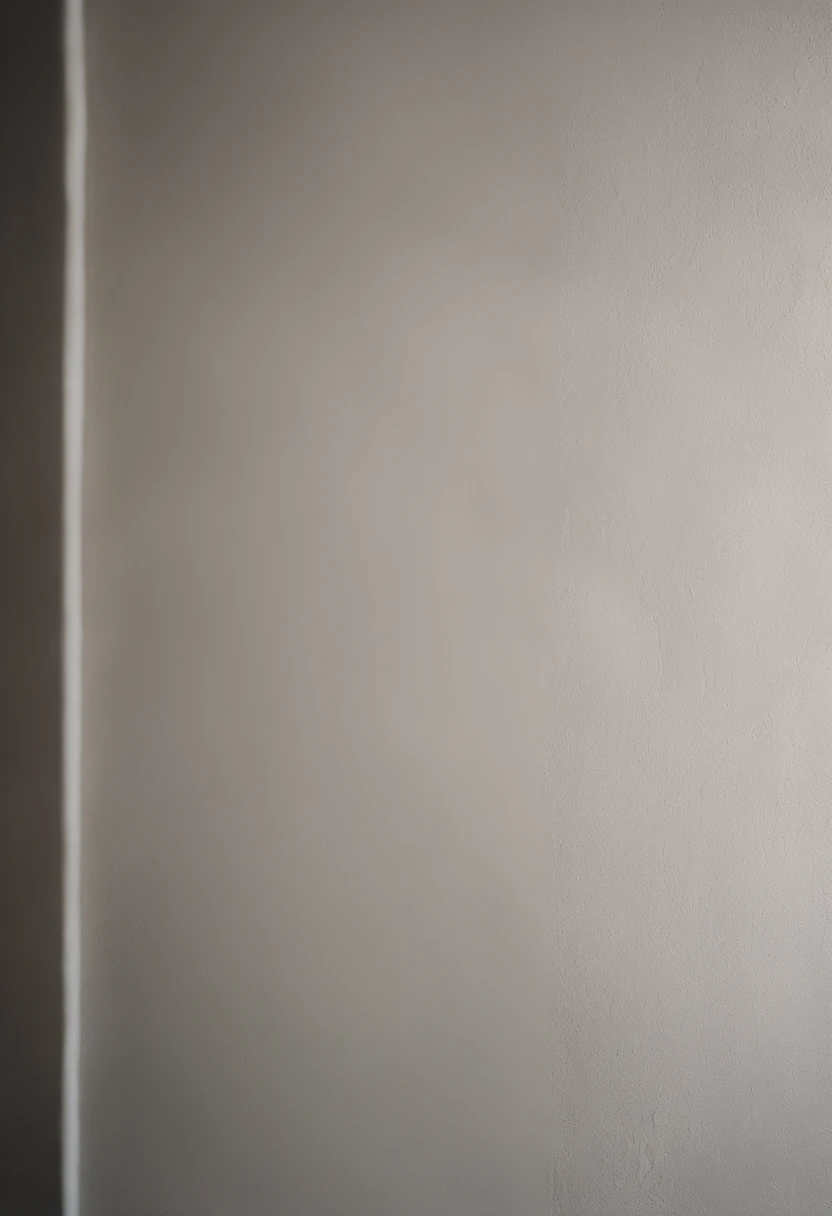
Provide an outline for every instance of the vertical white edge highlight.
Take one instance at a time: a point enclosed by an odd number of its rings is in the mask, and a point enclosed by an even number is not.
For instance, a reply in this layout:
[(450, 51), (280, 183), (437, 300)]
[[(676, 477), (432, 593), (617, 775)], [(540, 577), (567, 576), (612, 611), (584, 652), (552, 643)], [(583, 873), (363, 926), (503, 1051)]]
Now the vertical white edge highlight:
[(65, 249), (63, 394), (63, 756), (64, 936), (63, 940), (64, 1022), (62, 1096), (62, 1187), (64, 1216), (79, 1216), (80, 1130), (81, 955), (81, 769), (82, 677), (82, 488), (84, 389), (84, 217), (86, 130), (83, 0), (64, 0), (63, 20), (65, 93)]

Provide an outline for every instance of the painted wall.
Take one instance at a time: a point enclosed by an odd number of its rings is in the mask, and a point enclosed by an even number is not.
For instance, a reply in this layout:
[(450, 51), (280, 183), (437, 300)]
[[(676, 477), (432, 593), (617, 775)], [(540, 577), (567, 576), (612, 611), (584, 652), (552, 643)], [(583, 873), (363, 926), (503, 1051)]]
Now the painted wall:
[(85, 1213), (246, 1213), (669, 1216), (821, 1216), (832, 1203), (830, 931), (832, 384), (832, 13), (810, 0), (661, 3), (136, 3), (89, 0), (89, 373), (87, 410), (83, 1196)]

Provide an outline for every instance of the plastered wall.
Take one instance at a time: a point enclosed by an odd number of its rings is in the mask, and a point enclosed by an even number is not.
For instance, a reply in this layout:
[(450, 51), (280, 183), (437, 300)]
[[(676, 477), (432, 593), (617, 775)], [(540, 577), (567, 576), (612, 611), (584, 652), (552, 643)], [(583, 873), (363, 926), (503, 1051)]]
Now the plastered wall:
[(820, 1216), (832, 1206), (830, 930), (832, 383), (832, 12), (803, 0), (660, 3), (136, 3), (88, 0), (88, 354), (85, 533), (83, 1212), (89, 1213), (483, 1216)]

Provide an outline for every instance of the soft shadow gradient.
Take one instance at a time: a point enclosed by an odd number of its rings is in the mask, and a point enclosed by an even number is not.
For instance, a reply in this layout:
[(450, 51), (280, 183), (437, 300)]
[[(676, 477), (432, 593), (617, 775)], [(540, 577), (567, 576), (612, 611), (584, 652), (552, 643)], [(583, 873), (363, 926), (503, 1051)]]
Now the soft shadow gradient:
[(821, 3), (566, 4), (165, 3), (89, 0), (89, 314), (86, 539), (84, 1206), (88, 1213), (597, 1216), (822, 1216), (832, 1203), (829, 974), (830, 480), (830, 14)]

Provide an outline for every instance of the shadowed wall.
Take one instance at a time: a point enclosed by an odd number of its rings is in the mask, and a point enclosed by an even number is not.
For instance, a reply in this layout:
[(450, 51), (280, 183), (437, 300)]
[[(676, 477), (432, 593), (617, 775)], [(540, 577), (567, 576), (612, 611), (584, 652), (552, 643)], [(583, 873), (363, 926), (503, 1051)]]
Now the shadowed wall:
[(29, 1216), (55, 1216), (60, 1202), (60, 1142), (62, 1006), (61, 735), (61, 482), (64, 225), (63, 182), (63, 80), (61, 50), (61, 7), (57, 0), (6, 0), (0, 7), (0, 472), (0, 960), (0, 1211)]
[(820, 1216), (830, 1205), (829, 735), (830, 719), (830, 186), (832, 17), (815, 3), (576, 4), (163, 3), (88, 3), (90, 129), (86, 553), (84, 1200), (86, 1212), (445, 1214)]

